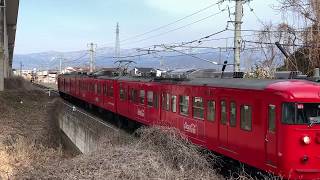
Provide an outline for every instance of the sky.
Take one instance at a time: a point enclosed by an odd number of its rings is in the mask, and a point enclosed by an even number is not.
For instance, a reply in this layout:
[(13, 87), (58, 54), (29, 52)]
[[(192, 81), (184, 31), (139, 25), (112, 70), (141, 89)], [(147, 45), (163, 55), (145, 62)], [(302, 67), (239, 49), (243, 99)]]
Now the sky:
[[(87, 44), (91, 42), (96, 43), (98, 47), (114, 47), (116, 23), (119, 22), (120, 26), (120, 32), (121, 48), (141, 48), (156, 44), (162, 44), (180, 42), (185, 42), (203, 37), (226, 28), (227, 24), (230, 20), (228, 9), (228, 5), (231, 13), (234, 11), (234, 1), (227, 1), (219, 6), (217, 5), (207, 9), (197, 14), (157, 31), (124, 41), (129, 38), (175, 21), (217, 2), (219, 0), (111, 0), (20, 0), (20, 5), (15, 46), (15, 54), (25, 54), (52, 51), (59, 51), (64, 52), (82, 50), (87, 49)], [(281, 14), (275, 10), (273, 6), (277, 5), (277, 0), (254, 0), (248, 4), (244, 5), (243, 29), (260, 29), (263, 23), (267, 23), (271, 22), (276, 23), (281, 21)], [(232, 39), (227, 42), (225, 40), (208, 44), (213, 47), (232, 42)], [(220, 38), (233, 36), (233, 32), (225, 32), (214, 37)], [(229, 24), (229, 28), (233, 28), (233, 24)], [(253, 11), (249, 11), (252, 7)], [(231, 14), (231, 21), (233, 17)]]

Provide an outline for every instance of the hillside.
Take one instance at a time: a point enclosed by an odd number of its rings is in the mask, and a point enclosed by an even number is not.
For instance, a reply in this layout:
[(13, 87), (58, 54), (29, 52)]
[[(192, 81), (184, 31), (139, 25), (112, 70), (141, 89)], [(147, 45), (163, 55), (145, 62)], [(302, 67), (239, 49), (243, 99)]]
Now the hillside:
[[(59, 61), (57, 58), (63, 56), (66, 60), (63, 61), (63, 67), (72, 66), (88, 66), (89, 56), (87, 51), (63, 52), (56, 52), (52, 51), (43, 53), (25, 54), (21, 55), (17, 54), (14, 56), (13, 67), (16, 68), (20, 68), (20, 62), (22, 63), (25, 69), (59, 69)], [(219, 69), (222, 67), (195, 58), (193, 57), (176, 52), (162, 52), (155, 54), (151, 54), (138, 57), (130, 57), (125, 59), (137, 62), (132, 66), (145, 67), (153, 67), (165, 69), (192, 68), (210, 68)], [(228, 60), (231, 64), (233, 61), (233, 51), (225, 52), (221, 52), (210, 49), (202, 49), (200, 50), (194, 50), (191, 52), (186, 51), (186, 53), (202, 58), (219, 63)], [(97, 50), (96, 57), (96, 67), (109, 67), (116, 66), (114, 63), (116, 59), (112, 58), (114, 54), (114, 48), (103, 48)], [(249, 67), (261, 59), (262, 55), (258, 52), (243, 52), (242, 57), (244, 62), (242, 68), (244, 69)], [(121, 52), (121, 56), (127, 56), (139, 54), (135, 49), (123, 49)], [(140, 54), (145, 54), (145, 52), (140, 52)]]

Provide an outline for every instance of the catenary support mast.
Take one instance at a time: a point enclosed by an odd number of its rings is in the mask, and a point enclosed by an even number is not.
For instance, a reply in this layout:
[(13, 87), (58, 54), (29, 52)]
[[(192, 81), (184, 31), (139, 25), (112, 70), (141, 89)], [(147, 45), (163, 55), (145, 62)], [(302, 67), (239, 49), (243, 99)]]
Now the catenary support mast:
[(241, 42), (241, 29), (243, 13), (243, 0), (234, 0), (236, 1), (235, 16), (235, 24), (234, 41), (234, 71), (239, 72), (240, 70), (240, 60)]

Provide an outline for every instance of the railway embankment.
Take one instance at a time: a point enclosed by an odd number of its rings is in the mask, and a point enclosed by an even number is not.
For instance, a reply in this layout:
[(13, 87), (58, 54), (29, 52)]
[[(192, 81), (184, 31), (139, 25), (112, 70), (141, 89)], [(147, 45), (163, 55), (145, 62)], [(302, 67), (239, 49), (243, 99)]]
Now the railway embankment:
[(18, 78), (10, 79), (5, 82), (6, 91), (0, 93), (0, 179), (13, 179), (18, 176), (21, 172), (28, 171), (32, 171), (34, 167), (40, 166), (46, 163), (50, 163), (53, 161), (59, 161), (69, 156), (67, 152), (62, 149), (60, 144), (59, 127), (55, 117), (57, 99), (50, 97), (29, 83)]

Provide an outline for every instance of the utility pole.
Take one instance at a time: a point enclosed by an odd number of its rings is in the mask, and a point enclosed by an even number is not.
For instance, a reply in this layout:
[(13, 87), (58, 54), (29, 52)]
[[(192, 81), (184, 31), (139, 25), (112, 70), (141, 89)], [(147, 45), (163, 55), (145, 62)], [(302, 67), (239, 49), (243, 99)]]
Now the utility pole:
[(5, 62), (4, 49), (4, 32), (5, 27), (4, 23), (5, 13), (4, 15), (5, 10), (4, 5), (5, 5), (3, 0), (0, 0), (0, 33), (0, 91), (4, 91), (4, 79), (5, 73), (4, 75), (5, 69), (4, 64), (5, 66), (4, 60)]
[(97, 46), (97, 44), (91, 43), (89, 44), (88, 44), (90, 55), (90, 72), (92, 73), (95, 69), (95, 60), (94, 58), (95, 54), (95, 50)]
[(120, 32), (119, 23), (117, 23), (116, 28), (116, 35), (115, 50), (115, 57), (117, 60), (119, 56), (120, 58)]
[(62, 62), (63, 58), (61, 58), (63, 57), (59, 58), (59, 73), (62, 74)]
[(240, 60), (241, 42), (241, 29), (243, 13), (243, 0), (234, 0), (236, 1), (235, 14), (235, 24), (234, 41), (234, 70), (235, 72), (239, 72), (240, 70)]
[(20, 62), (20, 76), (22, 76), (22, 71), (23, 65), (21, 61)]

